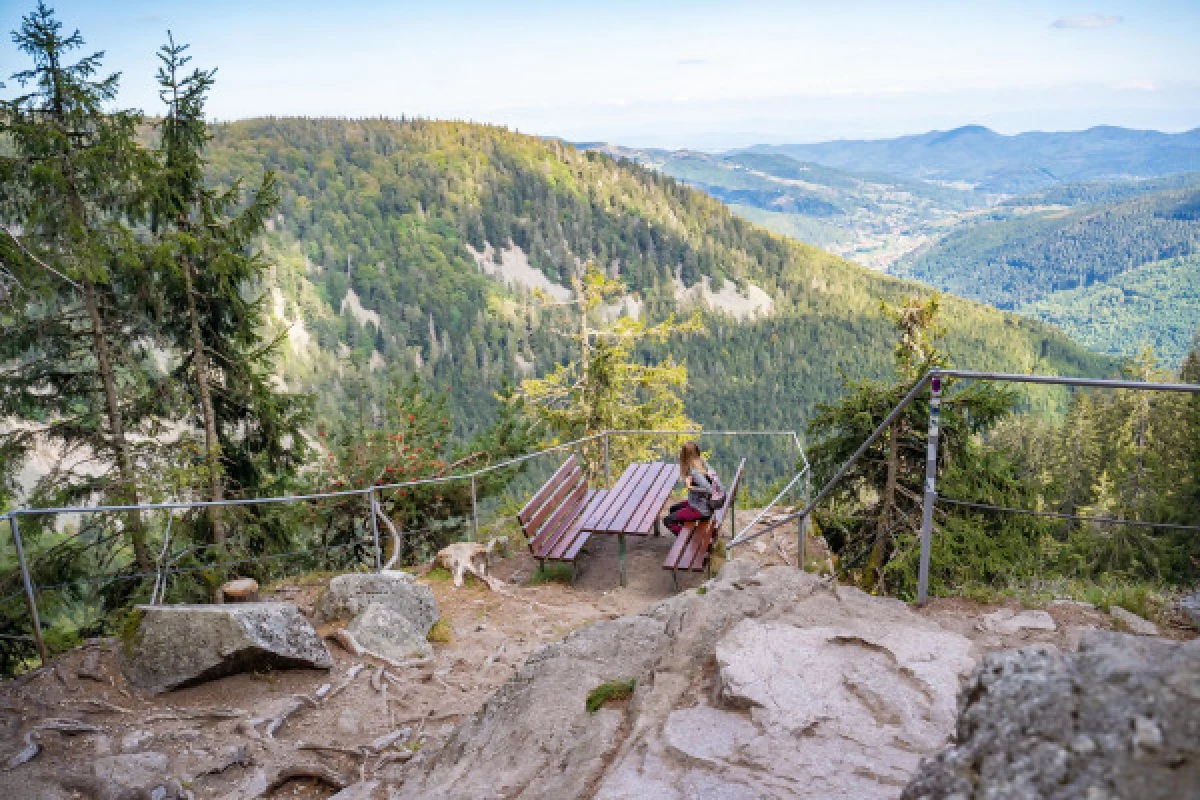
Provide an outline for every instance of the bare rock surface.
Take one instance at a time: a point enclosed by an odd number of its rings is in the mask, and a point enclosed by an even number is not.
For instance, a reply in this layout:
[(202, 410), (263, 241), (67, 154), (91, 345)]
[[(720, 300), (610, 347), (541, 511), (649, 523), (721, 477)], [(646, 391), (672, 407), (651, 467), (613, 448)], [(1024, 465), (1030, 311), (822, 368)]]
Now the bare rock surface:
[(1094, 630), (1083, 638), (1078, 652), (1069, 654), (1043, 647), (987, 654), (963, 690), (955, 746), (922, 763), (920, 771), (903, 793), (904, 800), (993, 798), (1066, 800), (1070, 798), (1158, 800), (1200, 798), (1200, 640), (1180, 643)]
[(1038, 630), (1053, 631), (1057, 629), (1057, 625), (1049, 613), (1039, 610), (1030, 610), (1018, 612), (1012, 609), (1001, 609), (982, 616), (980, 623), (981, 629), (988, 632), (1004, 635), (1010, 635), (1022, 630)]
[(1134, 634), (1146, 636), (1156, 636), (1159, 632), (1157, 625), (1121, 607), (1115, 605), (1109, 608), (1109, 613), (1118, 624), (1120, 628)]
[(433, 653), (432, 647), (427, 640), (428, 628), (421, 629), (422, 621), (415, 623), (407, 616), (379, 603), (372, 603), (354, 619), (346, 629), (363, 648), (393, 661), (401, 662), (411, 658), (430, 658)]
[(1180, 598), (1179, 605), (1180, 610), (1188, 621), (1195, 629), (1200, 630), (1200, 593), (1194, 593)]
[[(898, 601), (872, 597), (853, 589), (825, 587), (818, 577), (791, 569), (730, 562), (702, 593), (684, 592), (639, 614), (596, 623), (534, 653), (478, 712), (458, 727), (441, 750), (421, 754), (407, 767), (394, 798), (621, 798), (896, 797), (923, 756), (945, 745), (954, 727), (954, 704), (961, 678), (974, 666), (970, 640), (914, 613)], [(636, 691), (626, 705), (587, 713), (584, 702), (590, 690), (606, 681), (636, 679)]]
[(380, 606), (406, 619), (412, 629), (418, 631), (422, 639), (439, 618), (437, 603), (429, 586), (418, 582), (409, 573), (389, 570), (379, 573), (349, 573), (333, 577), (326, 591), (318, 601), (315, 615), (318, 622), (327, 622), (335, 620), (352, 620), (365, 612), (372, 604)]
[(121, 645), (121, 669), (132, 686), (160, 693), (237, 673), (257, 670), (302, 668), (329, 669), (333, 664), (329, 651), (308, 622), (293, 604), (268, 602), (222, 605), (139, 606), (136, 612), (140, 617), (137, 627)]

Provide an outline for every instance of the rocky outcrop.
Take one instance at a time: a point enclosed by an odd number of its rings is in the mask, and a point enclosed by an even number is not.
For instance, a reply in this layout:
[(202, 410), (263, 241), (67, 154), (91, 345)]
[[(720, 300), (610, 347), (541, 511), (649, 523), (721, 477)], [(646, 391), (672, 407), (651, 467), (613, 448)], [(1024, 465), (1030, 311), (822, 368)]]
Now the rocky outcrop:
[(134, 611), (136, 627), (123, 637), (120, 658), (122, 671), (133, 686), (157, 692), (183, 687), (241, 672), (269, 669), (307, 668), (328, 669), (334, 665), (329, 652), (312, 627), (291, 603), (242, 603), (230, 605), (140, 606)]
[[(898, 601), (871, 597), (854, 589), (829, 589), (814, 576), (785, 567), (759, 568), (732, 561), (703, 593), (686, 591), (641, 614), (593, 624), (535, 653), (480, 711), (458, 727), (442, 750), (422, 754), (404, 769), (395, 798), (653, 798), (809, 796), (827, 798), (895, 798), (923, 756), (945, 745), (954, 727), (954, 703), (960, 681), (973, 667), (969, 640), (921, 617)], [(637, 687), (624, 707), (605, 707), (590, 715), (584, 707), (589, 691), (606, 682), (633, 678)]]
[(1195, 629), (1200, 630), (1200, 593), (1193, 593), (1180, 599), (1178, 605), (1181, 612), (1185, 618)]
[(1084, 637), (1077, 653), (1067, 654), (1043, 647), (987, 655), (962, 692), (956, 746), (925, 762), (902, 796), (906, 800), (995, 797), (1016, 800), (1085, 798), (1096, 800), (1136, 797), (1140, 800), (1200, 798), (1200, 640), (1180, 643), (1094, 630)]
[(428, 658), (434, 653), (427, 639), (428, 628), (423, 630), (411, 622), (409, 618), (379, 603), (372, 603), (345, 628), (364, 650), (395, 662), (402, 662), (415, 658)]
[(1146, 636), (1157, 636), (1159, 632), (1156, 624), (1119, 606), (1112, 606), (1108, 611), (1120, 628), (1131, 633)]
[(367, 610), (368, 606), (376, 604), (406, 619), (412, 629), (418, 630), (422, 639), (438, 619), (439, 615), (433, 592), (427, 585), (419, 583), (408, 573), (390, 570), (379, 573), (350, 573), (336, 576), (330, 582), (328, 589), (320, 598), (316, 607), (316, 618), (319, 623), (337, 620), (352, 620)]

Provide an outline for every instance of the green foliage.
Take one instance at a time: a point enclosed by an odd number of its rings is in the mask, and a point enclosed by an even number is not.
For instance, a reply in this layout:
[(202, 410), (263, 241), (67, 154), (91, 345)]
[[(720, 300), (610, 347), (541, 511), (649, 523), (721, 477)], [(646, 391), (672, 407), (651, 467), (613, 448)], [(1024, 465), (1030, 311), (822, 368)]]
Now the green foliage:
[[(879, 312), (880, 299), (895, 304), (911, 293), (928, 291), (855, 266), (809, 246), (774, 236), (734, 216), (721, 203), (651, 170), (563, 144), (487, 126), (431, 121), (268, 119), (217, 125), (207, 152), (215, 181), (268, 169), (279, 175), (280, 206), (269, 239), (286, 319), (300, 319), (321, 350), (288, 353), (284, 361), (289, 387), (317, 389), (317, 418), (333, 421), (360, 401), (349, 392), (382, 393), (397, 374), (419, 373), (429, 386), (449, 387), (455, 399), (452, 420), (457, 435), (472, 436), (497, 412), (495, 393), (503, 381), (547, 374), (576, 357), (569, 342), (553, 330), (560, 316), (520, 286), (506, 285), (483, 272), (468, 246), (486, 263), (485, 245), (527, 262), (543, 277), (567, 290), (579, 260), (599, 264), (642, 300), (642, 319), (652, 326), (677, 310), (675, 277), (690, 288), (702, 278), (759, 286), (775, 300), (773, 315), (741, 322), (711, 310), (703, 312), (707, 338), (679, 335), (664, 343), (645, 342), (632, 351), (637, 363), (663, 363), (669, 353), (688, 369), (684, 413), (708, 428), (792, 428), (804, 425), (816, 404), (839, 396), (840, 370), (860, 379), (889, 373), (888, 324)], [(958, 363), (986, 369), (1099, 375), (1112, 369), (1112, 361), (1087, 353), (1049, 327), (954, 298), (945, 298), (946, 348)], [(363, 309), (379, 314), (379, 326), (351, 315), (350, 289)], [(746, 456), (778, 459), (748, 442)]]
[(553, 582), (571, 585), (574, 575), (574, 571), (571, 565), (563, 562), (547, 562), (540, 564), (531, 575), (526, 584), (530, 586), (535, 586)]
[(1052, 292), (1091, 287), (1108, 281), (1137, 266), (1190, 255), (1200, 250), (1200, 217), (1196, 212), (1200, 188), (1195, 187), (1148, 192), (1120, 202), (1067, 210), (1044, 211), (995, 220), (989, 218), (955, 230), (906, 267), (903, 273), (954, 293), (1005, 308), (1016, 308), (1052, 296)]
[[(911, 544), (920, 527), (930, 409), (928, 399), (916, 399), (845, 475), (831, 499), (832, 510), (819, 516), (826, 538), (842, 560), (843, 569), (857, 575), (866, 588), (875, 588), (882, 578), (891, 590), (904, 594), (916, 583)], [(923, 303), (914, 297), (901, 307), (884, 309), (898, 333), (894, 353), (896, 381), (846, 380), (844, 397), (837, 403), (821, 405), (809, 426), (809, 434), (817, 442), (808, 452), (818, 479), (830, 477), (884, 420), (920, 377), (932, 368), (949, 366), (949, 360), (937, 347), (943, 331), (938, 321), (939, 301), (936, 296)], [(977, 383), (961, 388), (953, 381), (944, 381), (941, 414), (939, 466), (952, 482), (955, 476), (973, 494), (998, 487), (1010, 489), (1015, 480), (1007, 464), (982, 456), (977, 437), (1011, 412), (1016, 395), (989, 383)], [(971, 574), (993, 568), (1012, 556), (1012, 551), (995, 551), (996, 533), (965, 522), (955, 536), (939, 537), (939, 547), (957, 550), (938, 565), (966, 569)]]
[(608, 681), (596, 687), (589, 692), (586, 701), (586, 708), (589, 713), (594, 713), (609, 704), (625, 701), (632, 696), (636, 686), (636, 679)]
[(1022, 312), (1058, 326), (1078, 341), (1096, 351), (1118, 356), (1129, 354), (1144, 346), (1151, 346), (1167, 366), (1178, 366), (1187, 353), (1193, 335), (1200, 327), (1200, 256), (1193, 255), (1140, 265), (1107, 281), (1085, 288), (1054, 292), (1039, 302), (1023, 307)]
[[(664, 342), (676, 335), (704, 332), (697, 318), (680, 324), (671, 316), (653, 327), (624, 315), (615, 322), (594, 327), (596, 317), (606, 302), (623, 296), (624, 288), (590, 264), (582, 276), (573, 280), (578, 322), (572, 337), (578, 348), (578, 360), (559, 366), (543, 378), (524, 379), (517, 395), (531, 419), (562, 441), (576, 440), (605, 430), (696, 430), (698, 426), (684, 414), (683, 393), (687, 385), (686, 366), (676, 363), (670, 355), (661, 363), (644, 363), (632, 357), (634, 348), (642, 340)], [(611, 437), (607, 450), (600, 441), (584, 447), (584, 457), (592, 475), (601, 474), (606, 451), (613, 471), (620, 472), (630, 462), (647, 459), (661, 444), (647, 437)]]
[(427, 640), (432, 643), (443, 644), (447, 644), (451, 642), (453, 638), (453, 630), (449, 623), (444, 619), (438, 619), (430, 629), (427, 635)]

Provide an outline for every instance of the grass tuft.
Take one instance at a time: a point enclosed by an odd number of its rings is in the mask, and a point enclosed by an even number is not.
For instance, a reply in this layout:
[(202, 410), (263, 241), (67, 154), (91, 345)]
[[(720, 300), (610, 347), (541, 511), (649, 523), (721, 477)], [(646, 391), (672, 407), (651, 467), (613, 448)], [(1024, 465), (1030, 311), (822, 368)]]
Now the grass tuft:
[(626, 700), (633, 695), (636, 684), (636, 678), (620, 681), (612, 681), (601, 684), (589, 692), (586, 702), (586, 708), (589, 713), (594, 713), (606, 705)]
[(550, 562), (534, 570), (526, 585), (535, 586), (551, 582), (570, 584), (572, 580), (573, 570), (569, 564), (561, 562)]
[(452, 642), (452, 629), (449, 623), (444, 619), (439, 619), (431, 628), (427, 635), (427, 641), (437, 644), (446, 644)]
[(453, 576), (450, 571), (442, 567), (435, 567), (427, 572), (425, 576), (426, 580), (433, 582), (443, 582), (452, 580)]

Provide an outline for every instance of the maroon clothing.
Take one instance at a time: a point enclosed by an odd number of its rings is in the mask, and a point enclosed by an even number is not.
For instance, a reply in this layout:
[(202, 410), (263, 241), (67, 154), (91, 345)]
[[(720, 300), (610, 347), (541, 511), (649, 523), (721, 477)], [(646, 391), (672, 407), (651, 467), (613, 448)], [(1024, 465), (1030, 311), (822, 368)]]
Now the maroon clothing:
[(668, 516), (664, 518), (663, 523), (675, 534), (679, 534), (682, 529), (682, 523), (700, 520), (706, 518), (711, 515), (705, 515), (695, 509), (686, 501), (682, 501), (671, 506), (669, 512)]

